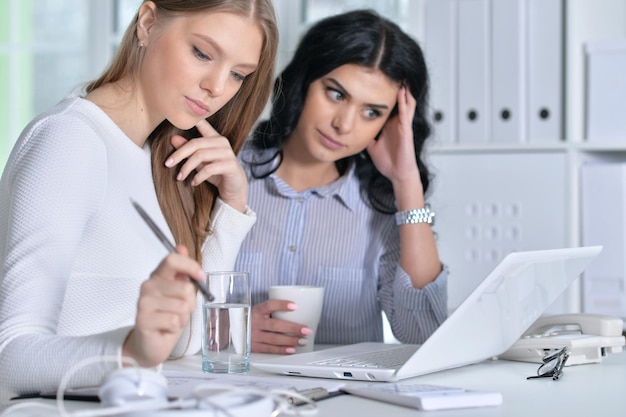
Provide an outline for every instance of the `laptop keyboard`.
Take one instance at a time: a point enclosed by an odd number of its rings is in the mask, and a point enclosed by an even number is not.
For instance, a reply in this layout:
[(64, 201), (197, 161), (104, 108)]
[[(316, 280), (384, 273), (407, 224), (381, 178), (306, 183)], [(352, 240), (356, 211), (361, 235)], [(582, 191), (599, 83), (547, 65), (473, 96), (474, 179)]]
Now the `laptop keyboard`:
[(312, 362), (313, 365), (327, 365), (347, 367), (374, 368), (395, 368), (402, 365), (414, 354), (418, 347), (415, 345), (399, 345), (399, 348), (380, 350), (382, 351), (366, 352)]

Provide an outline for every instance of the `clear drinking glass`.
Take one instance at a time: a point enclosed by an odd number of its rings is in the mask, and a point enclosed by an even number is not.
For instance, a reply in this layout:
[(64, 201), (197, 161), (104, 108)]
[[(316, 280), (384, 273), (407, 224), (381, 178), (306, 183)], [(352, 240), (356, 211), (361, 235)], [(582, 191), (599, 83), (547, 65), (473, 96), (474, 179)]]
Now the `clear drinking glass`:
[(202, 350), (202, 368), (204, 372), (213, 373), (243, 373), (249, 371), (251, 322), (250, 317), (250, 292), (248, 272), (226, 271), (224, 272), (208, 272), (206, 280), (206, 284), (210, 292), (214, 297), (213, 301), (204, 300), (203, 309)]

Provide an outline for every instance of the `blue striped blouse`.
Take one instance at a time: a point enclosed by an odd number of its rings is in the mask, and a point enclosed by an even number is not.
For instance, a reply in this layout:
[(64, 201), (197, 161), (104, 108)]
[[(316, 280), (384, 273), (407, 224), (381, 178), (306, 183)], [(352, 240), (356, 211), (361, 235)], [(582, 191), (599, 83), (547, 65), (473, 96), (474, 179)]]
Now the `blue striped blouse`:
[[(445, 267), (435, 281), (420, 289), (414, 288), (407, 273), (399, 266), (400, 249), (398, 228), (393, 216), (380, 213), (370, 208), (360, 197), (359, 182), (352, 168), (341, 177), (329, 185), (297, 192), (274, 174), (264, 179), (249, 178), (249, 205), (257, 214), (257, 221), (245, 239), (236, 262), (236, 269), (250, 272), (252, 305), (268, 300), (268, 287), (275, 285), (312, 285), (325, 287), (323, 314), (316, 334), (316, 344), (342, 344), (383, 340), (382, 310), (386, 313), (394, 336), (403, 343), (421, 343), (447, 318), (447, 271)], [(244, 150), (239, 158), (243, 161), (249, 160), (250, 154)]]

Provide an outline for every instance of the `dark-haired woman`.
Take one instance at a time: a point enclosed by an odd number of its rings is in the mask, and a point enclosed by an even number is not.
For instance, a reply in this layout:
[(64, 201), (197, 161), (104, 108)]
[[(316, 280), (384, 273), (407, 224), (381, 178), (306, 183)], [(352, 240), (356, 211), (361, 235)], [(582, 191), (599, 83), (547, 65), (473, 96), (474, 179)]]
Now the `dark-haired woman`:
[(433, 215), (425, 201), (430, 175), (422, 155), (430, 130), (427, 120), (428, 74), (420, 46), (395, 24), (371, 11), (359, 10), (327, 18), (312, 26), (302, 39), (293, 58), (276, 81), (271, 117), (259, 125), (240, 156), (249, 178), (249, 205), (257, 212), (258, 221), (244, 241), (235, 268), (251, 272), (253, 301), (252, 348), (255, 352), (294, 353), (294, 347), (308, 342), (309, 329), (302, 325), (272, 318), (272, 312), (297, 308), (290, 300), (267, 300), (267, 290), (272, 285), (313, 285), (325, 287), (324, 308), (314, 343), (341, 344), (383, 340), (383, 310), (388, 318), (395, 337), (403, 343), (422, 343), (447, 317), (447, 272), (440, 261), (432, 228)]

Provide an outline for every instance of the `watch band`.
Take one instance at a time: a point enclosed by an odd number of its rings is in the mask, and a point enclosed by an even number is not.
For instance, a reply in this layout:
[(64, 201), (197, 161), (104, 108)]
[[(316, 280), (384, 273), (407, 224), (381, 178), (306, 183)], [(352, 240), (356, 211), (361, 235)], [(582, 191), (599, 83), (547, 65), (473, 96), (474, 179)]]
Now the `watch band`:
[(424, 208), (407, 210), (396, 212), (395, 215), (396, 224), (399, 225), (407, 224), (426, 223), (431, 225), (434, 224), (434, 220), (435, 214), (430, 208), (429, 204), (426, 204)]

